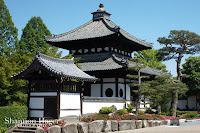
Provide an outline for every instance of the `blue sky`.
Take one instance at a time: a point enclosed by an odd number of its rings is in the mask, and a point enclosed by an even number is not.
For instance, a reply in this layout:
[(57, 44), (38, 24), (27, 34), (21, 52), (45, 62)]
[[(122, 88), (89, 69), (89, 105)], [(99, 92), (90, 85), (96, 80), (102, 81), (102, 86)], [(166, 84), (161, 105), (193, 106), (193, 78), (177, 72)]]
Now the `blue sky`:
[[(157, 41), (158, 37), (168, 37), (170, 30), (188, 30), (196, 33), (200, 35), (200, 0), (4, 0), (6, 5), (10, 12), (13, 21), (15, 25), (18, 29), (19, 37), (20, 39), (22, 32), (22, 30), (25, 26), (32, 16), (40, 16), (52, 34), (59, 34), (64, 33), (73, 29), (87, 22), (92, 19), (91, 12), (97, 11), (100, 2), (104, 4), (106, 11), (112, 14), (111, 20), (125, 30), (136, 37), (154, 43), (154, 49), (158, 49), (162, 47)], [(168, 70), (176, 77), (176, 63), (173, 59), (169, 61), (162, 63), (166, 64)], [(63, 56), (68, 54), (68, 51), (63, 51)], [(184, 59), (190, 56), (184, 56), (182, 63), (184, 63)]]

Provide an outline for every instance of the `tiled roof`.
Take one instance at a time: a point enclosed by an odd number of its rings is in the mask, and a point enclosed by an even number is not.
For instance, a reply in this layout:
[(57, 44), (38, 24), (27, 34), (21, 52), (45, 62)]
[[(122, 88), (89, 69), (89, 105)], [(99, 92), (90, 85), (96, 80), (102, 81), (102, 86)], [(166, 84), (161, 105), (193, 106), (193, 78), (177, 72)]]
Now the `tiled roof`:
[[(87, 72), (92, 71), (96, 71), (111, 70), (118, 69), (126, 67), (126, 68), (135, 66), (136, 64), (136, 63), (120, 55), (116, 54), (110, 54), (105, 54), (101, 56), (99, 54), (91, 57), (97, 57), (99, 58), (98, 61), (91, 60), (90, 56), (87, 57), (89, 57), (88, 59), (85, 55), (85, 59), (83, 56), (83, 61), (79, 63), (83, 71)], [(158, 70), (151, 68), (147, 66), (146, 68), (141, 69), (141, 71), (142, 73), (151, 75), (155, 75), (159, 76), (160, 75), (165, 75), (169, 73), (165, 73), (160, 70)]]
[(127, 39), (134, 42), (144, 46), (147, 47), (153, 47), (153, 44), (151, 43), (146, 42), (131, 35), (112, 22), (111, 20), (105, 19), (101, 18), (103, 19), (101, 19), (97, 21), (92, 20), (85, 24), (73, 30), (63, 34), (51, 36), (52, 37), (45, 37), (45, 40), (50, 43), (53, 42), (64, 42), (69, 41), (86, 39), (93, 38), (103, 37), (115, 34), (119, 34), (118, 33), (125, 37)]
[(38, 63), (45, 69), (58, 76), (64, 79), (75, 79), (79, 81), (96, 81), (96, 78), (87, 74), (81, 70), (74, 64), (74, 60), (72, 59), (61, 59), (50, 57), (46, 55), (42, 54), (38, 52), (37, 53), (35, 58), (29, 66), (19, 73), (13, 76), (14, 78), (18, 78), (22, 77), (31, 69), (37, 67)]

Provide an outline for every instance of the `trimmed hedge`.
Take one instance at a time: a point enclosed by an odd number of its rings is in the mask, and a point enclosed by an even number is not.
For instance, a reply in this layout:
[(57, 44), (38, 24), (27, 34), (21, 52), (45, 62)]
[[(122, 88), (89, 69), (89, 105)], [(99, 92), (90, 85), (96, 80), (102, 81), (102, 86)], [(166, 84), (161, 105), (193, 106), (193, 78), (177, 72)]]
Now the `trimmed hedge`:
[[(27, 120), (28, 114), (28, 108), (25, 106), (2, 106), (4, 107), (0, 107), (0, 127), (5, 127), (7, 128), (13, 125), (15, 125), (11, 123), (17, 122), (14, 120)], [(13, 120), (13, 122), (10, 122), (10, 120)]]

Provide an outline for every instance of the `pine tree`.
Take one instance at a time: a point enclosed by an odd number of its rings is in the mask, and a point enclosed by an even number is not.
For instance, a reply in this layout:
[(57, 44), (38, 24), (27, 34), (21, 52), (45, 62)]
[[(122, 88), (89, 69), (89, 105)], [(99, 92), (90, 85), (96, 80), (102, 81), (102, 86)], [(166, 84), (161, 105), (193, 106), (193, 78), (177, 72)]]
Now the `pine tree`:
[(134, 54), (134, 58), (137, 58), (142, 59), (145, 64), (146, 65), (150, 67), (156, 69), (164, 71), (162, 72), (167, 72), (166, 67), (162, 62), (160, 58), (157, 56), (158, 50), (152, 49), (147, 49), (149, 50), (144, 50), (135, 52)]
[[(181, 71), (180, 65), (183, 57), (186, 54), (194, 54), (200, 51), (200, 46), (199, 48), (200, 41), (200, 37), (198, 34), (191, 32), (182, 30), (176, 31), (178, 30), (174, 30), (170, 31), (170, 36), (169, 34), (168, 38), (164, 37), (160, 37), (157, 41), (162, 45), (164, 45), (164, 47), (163, 48), (159, 50), (159, 54), (165, 62), (165, 60), (175, 59), (177, 63), (177, 67), (176, 65), (177, 71), (177, 79), (178, 81), (182, 81), (183, 75)], [(172, 105), (173, 110), (176, 111), (177, 107), (178, 99), (178, 90), (175, 90), (174, 97), (172, 101), (173, 104)], [(177, 114), (173, 114), (174, 116)]]
[[(131, 67), (128, 68), (129, 74), (126, 75), (127, 78), (132, 79), (137, 79), (138, 81), (138, 83), (130, 83), (129, 86), (132, 87), (137, 87), (138, 89), (134, 91), (135, 90), (132, 90), (136, 93), (137, 93), (138, 96), (136, 100), (137, 101), (136, 104), (136, 115), (138, 115), (138, 112), (140, 108), (141, 94), (140, 87), (143, 85), (142, 80), (143, 79), (148, 79), (149, 77), (150, 76), (145, 76), (141, 75), (141, 69), (146, 67), (146, 66), (143, 61), (142, 59), (138, 58), (134, 59), (131, 60), (135, 62), (135, 66)], [(137, 74), (134, 73), (136, 72)]]
[(47, 36), (51, 36), (51, 35), (50, 31), (49, 31), (41, 18), (42, 17), (32, 17), (28, 22), (23, 30), (22, 30), (23, 32), (21, 37), (20, 42), (17, 48), (18, 53), (21, 53), (21, 55), (25, 54), (29, 56), (32, 55), (34, 58), (36, 51), (37, 50), (38, 50), (42, 53), (52, 57), (57, 57), (58, 59), (61, 55), (61, 51), (60, 53), (56, 53), (58, 52), (58, 48), (50, 45), (49, 44), (45, 42), (44, 37)]
[(16, 27), (15, 27), (11, 17), (8, 9), (3, 0), (0, 0), (0, 56), (11, 54), (11, 52), (15, 46), (15, 45), (18, 41), (17, 35), (18, 37), (18, 31)]

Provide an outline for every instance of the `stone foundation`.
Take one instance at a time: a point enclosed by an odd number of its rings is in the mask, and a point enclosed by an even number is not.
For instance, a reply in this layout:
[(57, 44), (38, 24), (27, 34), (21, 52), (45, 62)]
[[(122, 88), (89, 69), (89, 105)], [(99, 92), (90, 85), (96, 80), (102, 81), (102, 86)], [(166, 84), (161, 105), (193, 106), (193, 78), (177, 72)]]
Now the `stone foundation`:
[[(67, 124), (61, 127), (57, 125), (49, 128), (49, 133), (95, 133), (108, 132), (115, 131), (132, 130), (142, 128), (157, 126), (163, 125), (167, 125), (168, 122), (164, 120), (161, 121), (157, 120), (123, 120), (119, 121), (113, 120), (98, 120), (88, 123), (83, 122), (76, 124)], [(45, 133), (45, 131), (40, 127), (37, 128), (37, 133)]]

